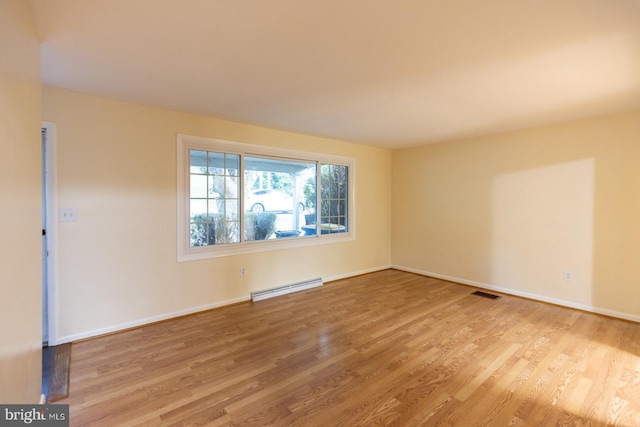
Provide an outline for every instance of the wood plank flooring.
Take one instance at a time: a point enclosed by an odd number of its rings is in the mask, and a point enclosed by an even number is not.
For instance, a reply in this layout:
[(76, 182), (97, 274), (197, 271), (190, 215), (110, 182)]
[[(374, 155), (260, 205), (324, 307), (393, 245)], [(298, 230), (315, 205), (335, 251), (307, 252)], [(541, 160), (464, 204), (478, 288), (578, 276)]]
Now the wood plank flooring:
[(545, 426), (640, 426), (640, 324), (596, 315), (505, 295), (496, 301), (469, 294), (476, 289), (392, 269), (326, 284), (320, 288), (253, 303), (246, 303), (72, 344), (70, 396), (58, 403), (69, 403), (71, 425), (218, 426)]

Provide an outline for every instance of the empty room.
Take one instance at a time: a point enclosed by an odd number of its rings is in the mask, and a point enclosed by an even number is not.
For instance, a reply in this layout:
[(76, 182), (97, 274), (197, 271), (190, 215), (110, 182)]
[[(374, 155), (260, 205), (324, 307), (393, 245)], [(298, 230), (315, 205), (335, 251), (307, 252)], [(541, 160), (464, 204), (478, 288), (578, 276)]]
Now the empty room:
[(3, 291), (0, 405), (68, 405), (69, 425), (370, 426), (640, 425), (640, 3), (636, 0), (470, 1), (150, 0), (0, 0), (0, 200), (0, 279)]

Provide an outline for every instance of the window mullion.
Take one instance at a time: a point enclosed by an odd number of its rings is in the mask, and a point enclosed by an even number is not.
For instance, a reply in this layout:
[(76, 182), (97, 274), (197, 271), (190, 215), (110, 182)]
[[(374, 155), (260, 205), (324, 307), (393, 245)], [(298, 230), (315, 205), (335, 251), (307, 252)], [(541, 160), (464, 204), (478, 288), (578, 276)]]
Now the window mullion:
[(240, 156), (240, 162), (239, 179), (240, 183), (239, 196), (239, 205), (240, 227), (240, 242), (241, 244), (245, 242), (245, 210), (245, 181), (245, 155), (243, 152)]
[(316, 236), (319, 237), (321, 236), (321, 232), (320, 227), (321, 219), (322, 197), (321, 193), (322, 189), (322, 163), (317, 161), (316, 174), (316, 210), (315, 214), (316, 218), (316, 225), (315, 223), (316, 231)]

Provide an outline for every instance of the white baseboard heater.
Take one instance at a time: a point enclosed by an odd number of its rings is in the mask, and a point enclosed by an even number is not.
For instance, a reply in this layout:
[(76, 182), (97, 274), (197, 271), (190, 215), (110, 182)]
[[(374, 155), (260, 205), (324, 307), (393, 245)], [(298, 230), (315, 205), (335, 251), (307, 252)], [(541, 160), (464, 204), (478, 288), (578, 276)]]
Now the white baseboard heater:
[(323, 282), (321, 278), (295, 283), (253, 292), (251, 292), (251, 298), (254, 302), (278, 296), (312, 288), (318, 287), (323, 285)]

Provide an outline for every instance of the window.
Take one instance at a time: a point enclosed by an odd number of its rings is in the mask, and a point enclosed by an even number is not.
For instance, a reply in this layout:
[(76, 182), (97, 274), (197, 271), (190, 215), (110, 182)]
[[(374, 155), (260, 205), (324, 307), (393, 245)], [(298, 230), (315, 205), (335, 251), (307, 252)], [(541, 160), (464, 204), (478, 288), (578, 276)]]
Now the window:
[(178, 229), (178, 260), (183, 261), (300, 246), (330, 243), (339, 240), (352, 240), (355, 236), (353, 220), (353, 181), (355, 161), (349, 158), (311, 153), (183, 135), (177, 135)]
[(348, 225), (347, 218), (348, 196), (348, 166), (341, 165), (323, 164), (321, 167), (321, 219), (322, 219), (320, 227), (325, 227), (328, 233), (342, 232), (347, 229)]
[(239, 231), (240, 219), (238, 214), (240, 207), (239, 192), (239, 184), (240, 156), (236, 154), (230, 154), (197, 150), (189, 150), (190, 199), (189, 206), (190, 230), (190, 247), (229, 243), (236, 243), (240, 241)]

